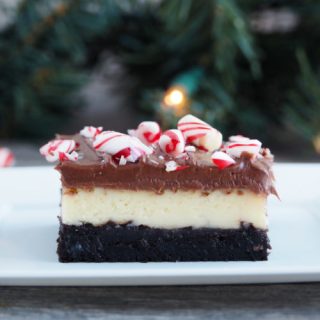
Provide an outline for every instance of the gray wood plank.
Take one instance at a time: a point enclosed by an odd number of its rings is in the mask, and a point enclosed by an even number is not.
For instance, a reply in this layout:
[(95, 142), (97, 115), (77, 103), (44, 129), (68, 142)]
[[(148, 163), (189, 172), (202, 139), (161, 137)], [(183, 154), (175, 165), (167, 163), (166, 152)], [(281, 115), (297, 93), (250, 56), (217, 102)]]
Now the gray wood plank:
[(159, 320), (170, 319), (250, 319), (320, 319), (320, 283), (312, 284), (251, 285), (237, 286), (149, 287), (38, 287), (0, 287), (0, 319), (57, 319), (61, 318), (70, 319), (155, 319)]

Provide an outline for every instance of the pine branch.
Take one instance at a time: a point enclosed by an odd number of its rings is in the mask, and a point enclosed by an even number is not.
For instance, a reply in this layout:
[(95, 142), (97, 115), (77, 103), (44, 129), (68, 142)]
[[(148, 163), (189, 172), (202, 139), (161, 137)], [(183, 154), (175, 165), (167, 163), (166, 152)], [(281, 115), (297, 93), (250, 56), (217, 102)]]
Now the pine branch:
[(84, 0), (71, 0), (62, 2), (55, 0), (36, 0), (32, 1), (22, 1), (18, 7), (15, 18), (0, 34), (0, 136), (23, 135), (27, 132), (30, 135), (44, 135), (48, 136), (58, 129), (59, 117), (68, 115), (73, 110), (80, 107), (78, 101), (71, 99), (76, 91), (85, 83), (86, 75), (87, 42), (100, 32), (104, 32), (105, 28), (115, 19), (118, 6), (112, 0), (106, 1), (94, 0), (89, 3)]
[(301, 134), (308, 139), (312, 140), (315, 136), (320, 134), (320, 74), (313, 71), (311, 67), (304, 49), (299, 48), (296, 53), (297, 60), (300, 68), (300, 74), (297, 80), (297, 88), (288, 92), (288, 101), (286, 109), (287, 117), (288, 121), (295, 130), (297, 132)]
[(22, 42), (27, 45), (34, 45), (44, 33), (56, 23), (57, 19), (64, 17), (71, 8), (71, 6), (75, 4), (75, 3), (79, 1), (74, 0), (67, 4), (63, 3), (58, 4), (53, 10), (40, 21), (35, 24), (32, 28), (32, 30), (30, 34), (29, 34), (25, 37), (24, 38)]

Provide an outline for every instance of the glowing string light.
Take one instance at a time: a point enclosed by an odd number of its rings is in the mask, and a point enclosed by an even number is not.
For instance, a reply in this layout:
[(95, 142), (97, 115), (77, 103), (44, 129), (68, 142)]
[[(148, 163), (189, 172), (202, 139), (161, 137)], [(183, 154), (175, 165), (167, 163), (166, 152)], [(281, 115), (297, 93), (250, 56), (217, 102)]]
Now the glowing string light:
[(171, 86), (165, 93), (163, 97), (163, 106), (166, 108), (172, 109), (175, 113), (177, 115), (181, 115), (185, 113), (186, 112), (186, 108), (188, 104), (188, 99), (186, 91), (182, 86)]
[(320, 154), (320, 133), (316, 135), (313, 140), (313, 144), (316, 152)]

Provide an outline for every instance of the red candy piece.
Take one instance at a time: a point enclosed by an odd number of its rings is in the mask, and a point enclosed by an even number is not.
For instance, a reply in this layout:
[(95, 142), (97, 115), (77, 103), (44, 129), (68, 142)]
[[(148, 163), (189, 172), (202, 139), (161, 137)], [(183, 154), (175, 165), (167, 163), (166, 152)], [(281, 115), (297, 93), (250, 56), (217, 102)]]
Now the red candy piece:
[(161, 136), (159, 141), (159, 145), (162, 151), (166, 152), (166, 153), (174, 156), (178, 156), (184, 152), (185, 144), (185, 142), (181, 132), (180, 131), (175, 129), (171, 129), (164, 132)]
[(222, 134), (217, 130), (208, 124), (201, 120), (191, 115), (186, 115), (178, 121), (178, 128), (182, 133), (186, 141), (186, 143), (190, 143), (198, 147), (198, 149), (207, 152), (211, 152), (219, 149), (222, 143)]
[(96, 136), (93, 142), (93, 146), (97, 151), (111, 155), (115, 159), (119, 160), (122, 156), (126, 160), (130, 162), (134, 162), (138, 160), (141, 156), (152, 153), (152, 149), (143, 144), (140, 140), (134, 137), (117, 132), (113, 131), (104, 131)]
[(240, 157), (243, 152), (246, 152), (255, 155), (259, 153), (261, 148), (261, 143), (260, 141), (255, 139), (251, 140), (249, 139), (248, 141), (242, 142), (228, 143), (226, 147), (226, 152), (230, 155), (236, 157)]
[(178, 165), (175, 161), (171, 160), (173, 161), (169, 161), (165, 163), (167, 173), (168, 172), (180, 171), (188, 168), (190, 167), (187, 165)]
[(9, 167), (13, 165), (14, 163), (14, 156), (12, 152), (7, 148), (0, 148), (0, 167)]
[(128, 133), (132, 136), (134, 136), (141, 140), (144, 144), (149, 145), (153, 144), (159, 141), (161, 135), (161, 131), (160, 127), (158, 123), (153, 121), (143, 121), (145, 122), (141, 122), (137, 128), (138, 129), (132, 130), (128, 130)]
[(78, 154), (74, 151), (76, 147), (76, 143), (74, 140), (62, 139), (57, 139), (49, 142), (40, 148), (40, 154), (44, 156), (48, 162), (54, 162), (58, 160), (63, 161), (67, 160), (76, 161), (78, 158)]
[(92, 139), (96, 137), (96, 136), (102, 132), (103, 128), (104, 127), (97, 127), (89, 126), (85, 126), (80, 132), (80, 134), (86, 138)]
[(219, 169), (223, 169), (232, 165), (235, 163), (235, 160), (225, 153), (220, 151), (217, 151), (213, 153), (211, 157), (213, 164), (219, 168)]

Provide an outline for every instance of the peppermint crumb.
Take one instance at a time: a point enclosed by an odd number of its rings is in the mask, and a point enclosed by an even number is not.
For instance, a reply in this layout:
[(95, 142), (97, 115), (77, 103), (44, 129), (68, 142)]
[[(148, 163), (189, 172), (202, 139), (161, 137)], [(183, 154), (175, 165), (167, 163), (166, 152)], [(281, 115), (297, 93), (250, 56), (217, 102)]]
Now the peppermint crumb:
[(169, 161), (165, 163), (167, 173), (168, 172), (176, 171), (177, 167), (177, 163), (174, 161)]
[(123, 156), (122, 155), (119, 161), (119, 165), (121, 166), (126, 165), (127, 161), (125, 157)]
[(190, 152), (195, 152), (196, 150), (197, 149), (193, 146), (186, 146), (185, 149), (185, 151)]

